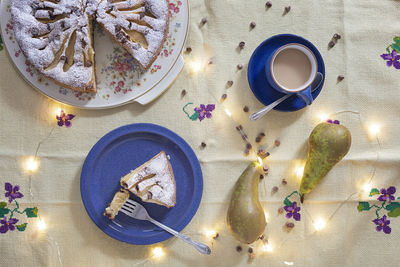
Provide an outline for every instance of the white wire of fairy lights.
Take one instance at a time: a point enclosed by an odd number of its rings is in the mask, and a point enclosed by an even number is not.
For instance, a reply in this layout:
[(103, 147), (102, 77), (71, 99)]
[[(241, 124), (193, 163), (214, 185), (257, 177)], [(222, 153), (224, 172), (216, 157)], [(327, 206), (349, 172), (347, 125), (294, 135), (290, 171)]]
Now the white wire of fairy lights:
[[(36, 147), (35, 152), (33, 157), (27, 159), (27, 161), (25, 164), (25, 170), (30, 173), (28, 177), (30, 200), (35, 206), (39, 206), (35, 199), (32, 189), (32, 178), (34, 174), (39, 168), (40, 163), (38, 154), (41, 146), (46, 140), (48, 140), (53, 133), (56, 127), (56, 125), (51, 128), (50, 132), (46, 136), (46, 137), (39, 141)], [(51, 235), (48, 230), (46, 232), (46, 237), (49, 243), (53, 243), (57, 251), (58, 260), (61, 266), (64, 266), (62, 261), (60, 248), (58, 243)], [(37, 230), (42, 231), (46, 229), (46, 222), (42, 219), (39, 210), (38, 215)]]

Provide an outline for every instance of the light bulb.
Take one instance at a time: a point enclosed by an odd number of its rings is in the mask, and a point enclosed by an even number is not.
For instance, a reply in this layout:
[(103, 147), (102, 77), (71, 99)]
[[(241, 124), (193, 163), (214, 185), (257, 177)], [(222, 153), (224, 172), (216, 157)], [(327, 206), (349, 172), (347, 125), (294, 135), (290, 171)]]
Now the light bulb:
[(316, 231), (319, 231), (325, 228), (326, 226), (326, 221), (321, 218), (319, 218), (313, 223), (315, 224), (313, 224)]
[(369, 132), (372, 136), (374, 136), (378, 134), (379, 134), (381, 126), (377, 124), (373, 123), (374, 124), (370, 124), (368, 128)]
[(300, 166), (295, 169), (295, 173), (300, 179), (303, 175), (304, 171), (304, 166)]
[(263, 164), (263, 161), (261, 157), (257, 156), (257, 159), (260, 166), (264, 165)]
[(328, 114), (322, 113), (320, 113), (318, 117), (319, 117), (320, 121), (323, 122), (328, 120)]
[(372, 187), (372, 185), (368, 182), (366, 182), (366, 183), (362, 185), (362, 190), (367, 193), (369, 193), (371, 191)]
[(201, 60), (197, 59), (199, 60), (194, 60), (189, 62), (189, 66), (192, 72), (195, 73), (200, 72), (204, 67), (204, 65)]
[(217, 234), (218, 233), (214, 230), (207, 230), (206, 229), (205, 234), (208, 238), (214, 238)]
[(42, 231), (46, 229), (46, 224), (44, 220), (43, 219), (39, 219), (37, 223), (37, 227), (39, 231)]
[(159, 258), (163, 257), (165, 254), (165, 253), (162, 247), (155, 247), (154, 249), (153, 247), (152, 253), (154, 257)]
[(271, 244), (272, 243), (267, 242), (269, 243), (264, 244), (262, 248), (264, 252), (272, 252), (274, 248), (273, 247)]
[(34, 172), (38, 170), (39, 166), (39, 162), (36, 157), (30, 157), (26, 159), (24, 167), (27, 172)]

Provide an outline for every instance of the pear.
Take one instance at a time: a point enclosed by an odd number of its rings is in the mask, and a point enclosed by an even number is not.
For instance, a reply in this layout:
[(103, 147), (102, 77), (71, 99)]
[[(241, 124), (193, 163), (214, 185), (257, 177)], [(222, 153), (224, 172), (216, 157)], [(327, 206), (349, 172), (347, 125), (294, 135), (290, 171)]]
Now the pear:
[(251, 162), (241, 175), (237, 181), (234, 187), (227, 215), (227, 222), (228, 228), (232, 235), (240, 242), (249, 244), (255, 241), (264, 233), (266, 225), (266, 220), (264, 211), (259, 201), (258, 190), (260, 175), (260, 164), (257, 162)]
[(323, 179), (328, 173), (349, 151), (351, 144), (351, 133), (346, 127), (339, 124), (336, 120), (335, 123), (326, 122), (318, 124), (313, 130), (309, 138), (309, 146), (308, 157), (305, 166), (303, 175), (300, 186), (301, 201), (303, 203), (304, 195), (310, 193)]

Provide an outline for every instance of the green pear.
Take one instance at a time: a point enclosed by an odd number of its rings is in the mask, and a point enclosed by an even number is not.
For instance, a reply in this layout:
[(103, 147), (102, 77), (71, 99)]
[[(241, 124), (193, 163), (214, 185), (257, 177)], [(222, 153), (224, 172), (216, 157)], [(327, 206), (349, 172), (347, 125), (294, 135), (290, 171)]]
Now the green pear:
[(308, 157), (305, 166), (303, 175), (300, 186), (301, 201), (303, 203), (304, 195), (310, 193), (322, 180), (328, 173), (349, 151), (351, 144), (351, 133), (345, 126), (338, 124), (325, 122), (317, 125), (313, 130), (309, 138), (309, 144)]
[(252, 162), (243, 172), (237, 181), (234, 187), (227, 215), (227, 222), (228, 228), (232, 235), (240, 242), (249, 244), (255, 241), (265, 232), (266, 222), (265, 214), (258, 197), (258, 190), (260, 175), (260, 164), (257, 162)]

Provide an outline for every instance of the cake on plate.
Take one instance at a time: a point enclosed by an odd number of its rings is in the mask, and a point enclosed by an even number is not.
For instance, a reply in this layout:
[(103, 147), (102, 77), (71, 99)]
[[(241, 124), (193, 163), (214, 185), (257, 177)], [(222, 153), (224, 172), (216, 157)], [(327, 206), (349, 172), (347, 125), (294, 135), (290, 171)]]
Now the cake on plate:
[(159, 54), (168, 33), (169, 16), (168, 9), (168, 0), (11, 0), (11, 14), (16, 39), (27, 60), (40, 72), (60, 85), (82, 92), (96, 92), (95, 64), (92, 22), (96, 21), (105, 28), (118, 43), (126, 49), (143, 69), (148, 69)]
[(115, 218), (122, 207), (125, 203), (128, 198), (129, 200), (129, 191), (128, 191), (124, 189), (120, 189), (114, 196), (109, 206), (105, 209), (104, 216), (106, 216), (110, 218), (112, 220)]
[(176, 187), (174, 175), (171, 165), (167, 156), (163, 150), (151, 159), (144, 163), (140, 166), (123, 177), (121, 179), (121, 184), (123, 187), (139, 197), (145, 202), (155, 203), (169, 208), (175, 206), (176, 202)]

